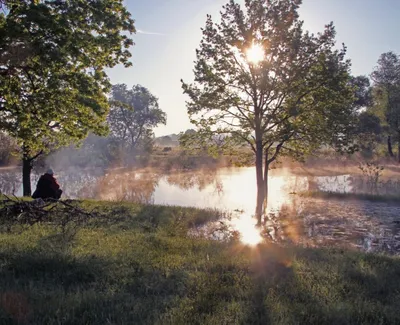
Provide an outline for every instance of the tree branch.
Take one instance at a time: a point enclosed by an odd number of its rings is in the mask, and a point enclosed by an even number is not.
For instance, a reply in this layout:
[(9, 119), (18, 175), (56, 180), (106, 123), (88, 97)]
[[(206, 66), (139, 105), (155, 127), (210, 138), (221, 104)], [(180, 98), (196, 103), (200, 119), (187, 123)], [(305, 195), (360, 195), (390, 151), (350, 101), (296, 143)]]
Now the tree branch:
[(235, 134), (241, 138), (250, 145), (251, 148), (254, 153), (256, 152), (256, 149), (253, 143), (247, 138), (241, 134), (239, 133), (241, 132), (232, 131), (234, 132), (230, 132), (234, 134)]

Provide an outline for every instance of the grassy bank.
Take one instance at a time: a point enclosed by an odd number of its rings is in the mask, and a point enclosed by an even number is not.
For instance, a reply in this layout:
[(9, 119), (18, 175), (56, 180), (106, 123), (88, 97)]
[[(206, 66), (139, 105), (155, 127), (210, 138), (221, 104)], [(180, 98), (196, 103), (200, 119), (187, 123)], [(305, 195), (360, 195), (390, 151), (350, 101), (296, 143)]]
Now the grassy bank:
[(363, 200), (375, 202), (384, 202), (391, 203), (400, 204), (400, 196), (396, 195), (383, 195), (375, 194), (353, 193), (341, 193), (337, 192), (317, 191), (305, 191), (307, 192), (302, 192), (298, 194), (299, 196), (307, 198), (307, 197), (312, 198), (326, 199), (349, 200)]
[(76, 229), (72, 226), (63, 232), (52, 224), (37, 224), (33, 226), (13, 225), (11, 229), (0, 233), (0, 324), (362, 324), (399, 324), (400, 286), (400, 260), (394, 257), (364, 254), (349, 251), (292, 247), (282, 248), (267, 243), (254, 248), (244, 246), (237, 242), (225, 243), (186, 237), (187, 229), (194, 225), (199, 225), (218, 216), (215, 212), (181, 208), (88, 202), (81, 205), (88, 209), (96, 207), (111, 218), (98, 222), (90, 222)]

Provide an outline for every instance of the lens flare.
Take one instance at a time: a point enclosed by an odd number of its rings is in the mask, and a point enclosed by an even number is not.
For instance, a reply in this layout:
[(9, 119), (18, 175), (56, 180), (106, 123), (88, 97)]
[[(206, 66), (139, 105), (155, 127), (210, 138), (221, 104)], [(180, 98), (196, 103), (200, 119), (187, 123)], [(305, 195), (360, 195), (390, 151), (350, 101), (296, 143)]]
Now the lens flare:
[(241, 238), (241, 242), (246, 245), (253, 246), (257, 245), (263, 241), (263, 239), (258, 228), (257, 228), (255, 219), (246, 215), (242, 215), (237, 219), (232, 220), (232, 224), (233, 228), (239, 232)]
[(247, 59), (250, 63), (257, 64), (263, 60), (264, 58), (264, 48), (259, 44), (253, 44), (248, 50), (247, 48), (246, 55)]

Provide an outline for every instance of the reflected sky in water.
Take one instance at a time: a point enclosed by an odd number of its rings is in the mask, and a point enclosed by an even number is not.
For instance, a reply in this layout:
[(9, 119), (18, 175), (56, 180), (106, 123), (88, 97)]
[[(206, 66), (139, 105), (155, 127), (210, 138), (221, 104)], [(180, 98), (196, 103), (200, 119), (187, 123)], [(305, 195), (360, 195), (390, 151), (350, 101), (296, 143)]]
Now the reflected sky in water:
[[(239, 210), (253, 215), (256, 195), (256, 182), (254, 168), (226, 168), (217, 170), (202, 170), (164, 175), (150, 170), (143, 170), (139, 171), (119, 169), (106, 171), (100, 170), (81, 170), (59, 171), (56, 176), (63, 190), (65, 198), (85, 198), (122, 201), (122, 200), (135, 202), (198, 207), (203, 208), (214, 208), (229, 211)], [(349, 176), (331, 177), (315, 177), (295, 176), (283, 169), (278, 172), (272, 171), (269, 180), (268, 212), (279, 210), (283, 204), (289, 200), (292, 193), (309, 189), (309, 184), (314, 183), (323, 190), (336, 191), (341, 191), (340, 188), (351, 189)], [(22, 195), (22, 187), (20, 179), (20, 173), (15, 171), (0, 172), (0, 190), (5, 193), (10, 194)], [(33, 173), (32, 180), (32, 187), (34, 190), (39, 175)]]
[[(271, 171), (269, 179), (268, 218), (260, 236), (260, 230), (255, 227), (256, 222), (252, 217), (254, 212), (256, 193), (256, 182), (254, 168), (232, 168), (215, 170), (200, 170), (181, 173), (161, 174), (151, 170), (138, 170), (115, 169), (106, 171), (101, 169), (60, 171), (56, 175), (65, 193), (65, 198), (83, 198), (156, 204), (218, 209), (230, 213), (232, 217), (224, 221), (228, 228), (239, 232), (244, 243), (254, 245), (266, 237), (278, 240), (287, 240), (306, 245), (343, 245), (369, 251), (400, 252), (400, 207), (389, 204), (363, 201), (355, 201), (321, 200), (300, 198), (296, 193), (307, 190), (318, 190), (336, 192), (362, 192), (365, 181), (348, 175), (332, 176), (296, 176), (283, 169)], [(0, 171), (0, 191), (10, 194), (22, 195), (20, 171)], [(400, 188), (400, 182), (393, 180), (380, 186), (381, 193), (396, 193)], [(34, 190), (39, 175), (33, 174), (32, 185)]]

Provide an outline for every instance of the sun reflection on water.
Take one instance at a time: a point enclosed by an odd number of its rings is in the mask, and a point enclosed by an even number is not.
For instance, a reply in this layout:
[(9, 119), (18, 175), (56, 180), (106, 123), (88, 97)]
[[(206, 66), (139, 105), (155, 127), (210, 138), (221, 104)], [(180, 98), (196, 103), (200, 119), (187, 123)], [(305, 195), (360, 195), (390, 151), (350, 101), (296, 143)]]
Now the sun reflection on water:
[[(234, 207), (242, 211), (241, 215), (231, 220), (230, 225), (232, 229), (240, 234), (242, 243), (251, 246), (255, 246), (265, 240), (261, 234), (261, 230), (257, 225), (257, 221), (254, 217), (256, 191), (256, 187), (246, 183), (255, 183), (254, 178), (254, 174), (252, 170), (248, 170), (248, 175), (239, 177), (228, 177), (224, 180), (225, 196), (224, 200), (226, 205), (230, 205), (231, 208)], [(291, 205), (292, 196), (290, 193), (306, 189), (308, 183), (306, 179), (299, 180), (299, 178), (281, 170), (279, 173), (270, 175), (269, 182), (268, 202), (266, 210), (267, 215), (279, 212), (284, 205)]]
[(257, 221), (253, 218), (246, 215), (239, 216), (239, 218), (232, 220), (232, 228), (236, 230), (240, 233), (240, 239), (243, 244), (251, 246), (255, 246), (263, 241), (263, 237), (261, 235), (260, 230), (257, 226)]

